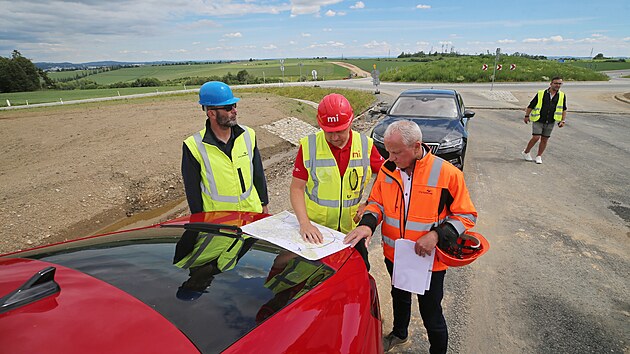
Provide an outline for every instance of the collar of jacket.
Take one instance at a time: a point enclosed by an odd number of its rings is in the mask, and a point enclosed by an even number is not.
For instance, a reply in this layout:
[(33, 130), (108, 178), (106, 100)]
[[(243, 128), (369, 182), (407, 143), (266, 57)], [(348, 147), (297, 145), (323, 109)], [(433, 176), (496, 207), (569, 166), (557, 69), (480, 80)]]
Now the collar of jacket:
[[(422, 159), (415, 159), (414, 174), (421, 169), (426, 168), (428, 164), (432, 161), (432, 157), (429, 157), (432, 155), (431, 150), (426, 144), (422, 143), (422, 145), (424, 152)], [(382, 165), (381, 169), (387, 174), (393, 178), (400, 180), (400, 172), (396, 171), (397, 167), (395, 163), (388, 160)]]
[[(210, 121), (209, 119), (206, 119), (206, 124), (205, 122), (206, 130), (204, 136), (202, 140), (205, 143), (212, 145), (219, 146), (219, 144), (226, 145), (219, 141), (214, 133), (211, 128)], [(231, 135), (228, 143), (234, 140), (244, 132), (244, 128), (237, 124), (231, 128)]]

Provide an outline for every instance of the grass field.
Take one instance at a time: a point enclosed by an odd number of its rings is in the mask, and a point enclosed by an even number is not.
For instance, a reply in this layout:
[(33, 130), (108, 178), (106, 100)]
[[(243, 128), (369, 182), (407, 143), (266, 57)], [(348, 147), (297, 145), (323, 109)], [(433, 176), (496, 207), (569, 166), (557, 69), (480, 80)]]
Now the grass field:
[[(311, 71), (317, 70), (318, 80), (340, 79), (349, 77), (349, 70), (331, 63), (331, 61), (342, 61), (355, 65), (368, 72), (372, 71), (375, 64), (380, 73), (381, 81), (416, 82), (491, 82), (493, 72), (494, 56), (431, 56), (418, 58), (385, 58), (332, 60), (324, 59), (286, 59), (284, 63), (284, 81), (289, 82), (299, 81), (300, 77), (312, 81)], [(222, 77), (229, 73), (235, 75), (242, 70), (246, 70), (250, 76), (276, 80), (282, 78), (281, 64), (279, 60), (259, 60), (212, 64), (145, 66), (121, 69), (90, 75), (83, 78), (105, 85), (121, 82), (132, 82), (138, 79), (155, 78), (163, 82), (170, 80), (177, 82), (184, 82), (184, 78), (200, 77), (204, 80), (209, 77)], [(595, 71), (629, 68), (630, 63), (622, 62), (573, 61), (562, 63), (550, 60), (534, 60), (522, 57), (502, 56), (499, 63), (503, 65), (503, 70), (497, 72), (495, 82), (548, 81), (552, 76), (561, 75), (568, 81), (587, 81), (608, 80), (607, 76)], [(18, 105), (75, 100), (161, 91), (171, 91), (184, 89), (183, 83), (174, 86), (102, 89), (86, 90), (46, 90), (33, 92), (11, 93), (0, 93), (0, 107), (7, 105), (6, 100), (10, 101), (12, 105)], [(84, 73), (83, 71), (49, 72), (51, 78), (65, 78)], [(516, 64), (516, 70), (509, 70), (510, 64)], [(488, 70), (482, 71), (482, 64), (488, 65)], [(186, 85), (189, 90), (198, 86)]]
[[(381, 81), (408, 82), (491, 82), (494, 68), (494, 56), (469, 56), (465, 57), (445, 57), (441, 59), (418, 63), (413, 63), (414, 65), (401, 66), (385, 72), (381, 72)], [(528, 58), (509, 56), (502, 56), (497, 64), (502, 64), (502, 70), (496, 70), (495, 82), (527, 82), (548, 81), (555, 76), (562, 76), (565, 81), (603, 81), (608, 80), (608, 76), (588, 69), (564, 64), (550, 60), (533, 60)], [(484, 64), (488, 66), (487, 70), (481, 70)], [(515, 70), (510, 70), (511, 64), (515, 64)]]
[[(319, 102), (321, 98), (328, 94), (333, 92), (342, 94), (348, 99), (356, 114), (358, 114), (368, 109), (375, 102), (375, 97), (371, 92), (356, 90), (336, 89), (320, 88), (304, 86), (298, 87), (288, 87), (235, 89), (234, 94), (238, 97), (253, 93), (270, 94)], [(175, 100), (186, 100), (191, 102), (191, 104), (196, 104), (198, 97), (197, 92), (185, 92), (185, 93), (161, 96), (153, 96), (121, 100), (94, 102), (78, 104), (81, 106), (88, 106), (116, 105), (147, 101), (159, 103)], [(75, 105), (54, 105), (56, 106), (44, 107), (23, 108), (27, 110), (60, 110), (78, 107)], [(0, 111), (0, 118), (5, 114), (10, 114), (9, 111)]]
[(381, 73), (387, 72), (399, 68), (408, 66), (418, 64), (414, 62), (411, 62), (407, 59), (393, 59), (376, 58), (372, 59), (348, 59), (343, 61), (354, 65), (368, 72), (374, 71), (374, 65), (376, 65), (376, 69)]
[(565, 65), (571, 65), (596, 71), (602, 71), (617, 70), (630, 69), (630, 61), (622, 62), (615, 62), (593, 61), (570, 61), (565, 63)]
[[(143, 87), (131, 88), (109, 89), (79, 90), (50, 90), (29, 92), (7, 93), (0, 94), (0, 107), (7, 107), (7, 100), (9, 100), (12, 106), (31, 104), (55, 102), (95, 98), (119, 96), (146, 93), (182, 90), (184, 87), (172, 86), (166, 86), (164, 87)], [(193, 87), (185, 87), (188, 89), (200, 88), (198, 85)]]
[[(264, 78), (282, 78), (283, 74), (279, 60), (264, 60), (262, 61), (245, 61), (229, 63), (178, 65), (143, 66), (130, 68), (123, 68), (88, 76), (86, 78), (100, 84), (106, 85), (121, 82), (131, 82), (140, 78), (156, 78), (162, 81), (179, 79), (185, 77), (198, 77), (223, 76), (229, 73), (235, 75), (242, 70), (246, 70), (250, 75)], [(286, 59), (284, 65), (284, 78), (286, 82), (299, 81), (300, 74), (308, 79), (312, 79), (311, 71), (316, 70), (320, 79), (340, 79), (349, 76), (349, 70), (330, 63), (324, 60), (312, 59)], [(52, 72), (48, 75), (53, 79), (72, 77), (78, 72)]]

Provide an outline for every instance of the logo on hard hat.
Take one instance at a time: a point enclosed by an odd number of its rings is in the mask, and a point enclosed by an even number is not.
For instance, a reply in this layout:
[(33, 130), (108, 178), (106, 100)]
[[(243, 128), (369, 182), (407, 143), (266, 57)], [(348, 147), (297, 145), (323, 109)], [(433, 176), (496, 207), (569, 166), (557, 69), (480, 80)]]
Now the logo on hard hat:
[(327, 117), (327, 121), (328, 123), (332, 123), (339, 122), (339, 117), (337, 113), (335, 116), (329, 116)]

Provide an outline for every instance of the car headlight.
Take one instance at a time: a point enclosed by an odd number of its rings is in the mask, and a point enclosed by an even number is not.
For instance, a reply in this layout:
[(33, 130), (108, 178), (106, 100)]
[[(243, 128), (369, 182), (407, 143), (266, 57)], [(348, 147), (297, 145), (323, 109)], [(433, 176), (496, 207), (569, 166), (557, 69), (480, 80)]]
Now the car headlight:
[(384, 133), (385, 129), (384, 128), (380, 126), (375, 126), (377, 127), (374, 127), (371, 133), (371, 137), (376, 141), (377, 141), (380, 143), (384, 143)]
[(459, 138), (457, 139), (451, 140), (447, 140), (441, 143), (439, 149), (442, 150), (448, 149), (450, 150), (461, 149), (463, 146), (463, 138)]

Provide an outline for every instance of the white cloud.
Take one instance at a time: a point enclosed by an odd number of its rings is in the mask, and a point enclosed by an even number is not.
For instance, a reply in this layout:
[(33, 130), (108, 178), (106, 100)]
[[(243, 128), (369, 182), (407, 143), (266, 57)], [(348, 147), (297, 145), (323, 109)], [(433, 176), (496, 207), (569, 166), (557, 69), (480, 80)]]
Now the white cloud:
[(630, 37), (626, 37), (621, 40), (623, 41), (630, 42)]
[(323, 32), (331, 32), (334, 30), (331, 28), (325, 28), (324, 27)]
[(242, 34), (239, 32), (235, 32), (231, 33), (227, 33), (223, 35), (223, 37), (230, 38), (242, 38)]
[(194, 45), (198, 45), (202, 43), (200, 42), (193, 42), (190, 44)]
[(557, 36), (553, 36), (546, 38), (528, 38), (523, 40), (523, 43), (542, 43), (555, 42), (553, 43), (563, 42), (563, 37), (558, 35)]
[(329, 42), (321, 43), (315, 43), (308, 46), (307, 48), (321, 48), (332, 47), (334, 48), (343, 47), (346, 45), (345, 44), (341, 42), (331, 41), (327, 41)]
[(291, 6), (290, 4), (291, 12), (291, 16), (294, 17), (300, 15), (314, 14), (318, 14), (323, 6), (332, 5), (344, 1), (342, 0), (291, 0)]
[(337, 13), (331, 10), (327, 10), (329, 11), (326, 11), (325, 15), (329, 17), (334, 17), (336, 14)]
[(595, 33), (590, 36), (592, 37), (601, 37), (604, 35), (597, 33)]
[(170, 50), (171, 53), (188, 53), (189, 51), (185, 49), (178, 49), (174, 50)]
[(365, 4), (361, 1), (359, 1), (354, 4), (355, 5), (350, 6), (351, 9), (361, 9), (365, 8)]
[(515, 43), (516, 41), (517, 40), (507, 39), (500, 39), (502, 40), (497, 40), (498, 43), (502, 44), (506, 44)]
[(451, 45), (454, 44), (450, 41), (439, 41), (438, 43), (441, 45)]
[(265, 50), (272, 50), (277, 49), (277, 46), (273, 45), (274, 44), (271, 44), (261, 47)]
[(380, 48), (387, 47), (389, 46), (387, 42), (378, 42), (373, 40), (373, 41), (363, 44), (363, 47), (370, 49), (373, 48)]
[(301, 36), (304, 37), (311, 37), (311, 34), (309, 33), (301, 33)]
[(204, 19), (186, 24), (181, 26), (186, 30), (195, 30), (205, 28), (214, 28), (221, 27), (221, 25), (214, 21), (206, 19)]
[(426, 46), (430, 44), (429, 42), (423, 41), (419, 41), (415, 43), (416, 45), (421, 46)]
[(420, 4), (415, 7), (418, 9), (430, 9), (431, 7), (431, 5)]

